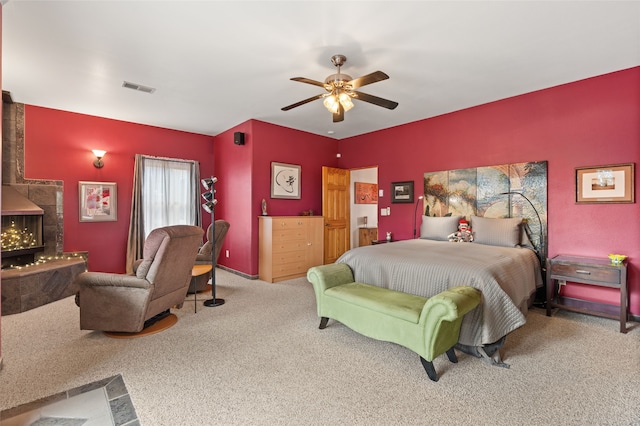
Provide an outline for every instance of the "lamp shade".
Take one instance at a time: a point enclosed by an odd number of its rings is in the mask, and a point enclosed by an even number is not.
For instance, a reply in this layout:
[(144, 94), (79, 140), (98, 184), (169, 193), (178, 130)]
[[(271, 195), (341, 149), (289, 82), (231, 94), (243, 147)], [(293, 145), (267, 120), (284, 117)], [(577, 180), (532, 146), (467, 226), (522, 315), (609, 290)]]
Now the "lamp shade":
[(217, 204), (217, 200), (215, 198), (213, 201), (209, 201), (206, 203), (202, 204), (202, 208), (208, 213), (212, 213), (215, 205)]
[(215, 191), (209, 191), (202, 194), (202, 198), (208, 202), (210, 202), (214, 199), (214, 195), (213, 192)]
[(213, 184), (217, 182), (217, 178), (216, 177), (212, 177), (210, 178), (205, 178), (201, 179), (201, 183), (206, 190), (208, 190), (212, 188)]

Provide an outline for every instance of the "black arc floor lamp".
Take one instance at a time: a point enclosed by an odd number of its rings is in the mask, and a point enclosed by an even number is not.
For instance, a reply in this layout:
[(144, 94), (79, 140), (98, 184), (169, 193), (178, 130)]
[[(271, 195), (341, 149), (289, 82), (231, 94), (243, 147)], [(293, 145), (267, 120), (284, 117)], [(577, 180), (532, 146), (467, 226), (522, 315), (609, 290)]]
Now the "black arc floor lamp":
[(418, 205), (421, 200), (423, 200), (424, 196), (420, 195), (422, 196), (419, 196), (415, 206), (414, 213), (414, 221), (413, 234), (413, 238), (415, 239), (417, 235), (417, 224), (416, 217)]
[(225, 303), (225, 299), (216, 298), (216, 246), (215, 223), (215, 206), (217, 203), (217, 199), (215, 199), (215, 183), (217, 182), (217, 178), (212, 176), (213, 177), (202, 179), (201, 182), (206, 191), (201, 195), (206, 202), (201, 206), (205, 211), (211, 214), (212, 238), (211, 264), (212, 266), (211, 276), (212, 292), (212, 299), (209, 299), (204, 302), (204, 306), (209, 307), (213, 307), (222, 305)]
[[(529, 204), (532, 208), (535, 213), (539, 223), (539, 244), (540, 246), (537, 255), (540, 263), (543, 285), (541, 288), (544, 290), (546, 289), (546, 255), (545, 244), (542, 220), (539, 213), (530, 199), (525, 196), (522, 192), (512, 191), (503, 192), (499, 195), (518, 195), (525, 199)], [(543, 301), (535, 304), (545, 308), (546, 305), (545, 296), (540, 295), (537, 299), (542, 299)], [(546, 295), (546, 291), (542, 294)]]

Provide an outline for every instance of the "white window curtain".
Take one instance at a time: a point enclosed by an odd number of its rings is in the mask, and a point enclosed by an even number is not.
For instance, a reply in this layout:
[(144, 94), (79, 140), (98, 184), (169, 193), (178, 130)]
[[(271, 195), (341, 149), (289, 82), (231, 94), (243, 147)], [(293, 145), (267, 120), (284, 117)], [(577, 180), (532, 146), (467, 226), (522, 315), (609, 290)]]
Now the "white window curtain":
[(130, 219), (130, 226), (127, 246), (126, 273), (133, 273), (133, 263), (143, 257), (144, 240), (153, 229), (166, 226), (183, 224), (201, 226), (200, 197), (199, 188), (200, 178), (199, 165), (196, 161), (154, 157), (136, 154), (135, 159), (134, 178), (132, 196), (132, 207)]
[(196, 203), (198, 186), (194, 170), (198, 163), (188, 161), (143, 157), (142, 196), (142, 208), (145, 239), (152, 230), (160, 227), (172, 225), (197, 225), (197, 215), (200, 206)]

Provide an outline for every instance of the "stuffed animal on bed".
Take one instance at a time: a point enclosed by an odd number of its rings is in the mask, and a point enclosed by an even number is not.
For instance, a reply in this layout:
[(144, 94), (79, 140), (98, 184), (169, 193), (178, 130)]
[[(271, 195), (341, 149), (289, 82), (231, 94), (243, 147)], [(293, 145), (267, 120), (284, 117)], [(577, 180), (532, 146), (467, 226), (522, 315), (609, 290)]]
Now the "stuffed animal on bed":
[(448, 235), (448, 240), (451, 242), (473, 242), (473, 237), (472, 230), (467, 220), (463, 218), (459, 220), (458, 231)]

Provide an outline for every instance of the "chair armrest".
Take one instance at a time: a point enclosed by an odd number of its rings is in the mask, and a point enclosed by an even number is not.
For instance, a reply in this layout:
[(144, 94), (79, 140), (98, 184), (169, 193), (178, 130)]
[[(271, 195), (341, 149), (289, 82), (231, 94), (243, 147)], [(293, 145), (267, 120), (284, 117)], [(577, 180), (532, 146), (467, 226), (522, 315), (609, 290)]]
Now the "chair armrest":
[(138, 278), (134, 275), (130, 275), (96, 272), (84, 272), (77, 277), (77, 282), (80, 287), (120, 287), (141, 288), (145, 289), (149, 288), (153, 285), (146, 280)]
[(212, 264), (212, 257), (211, 253), (207, 254), (200, 254), (200, 253), (196, 255), (195, 264)]

